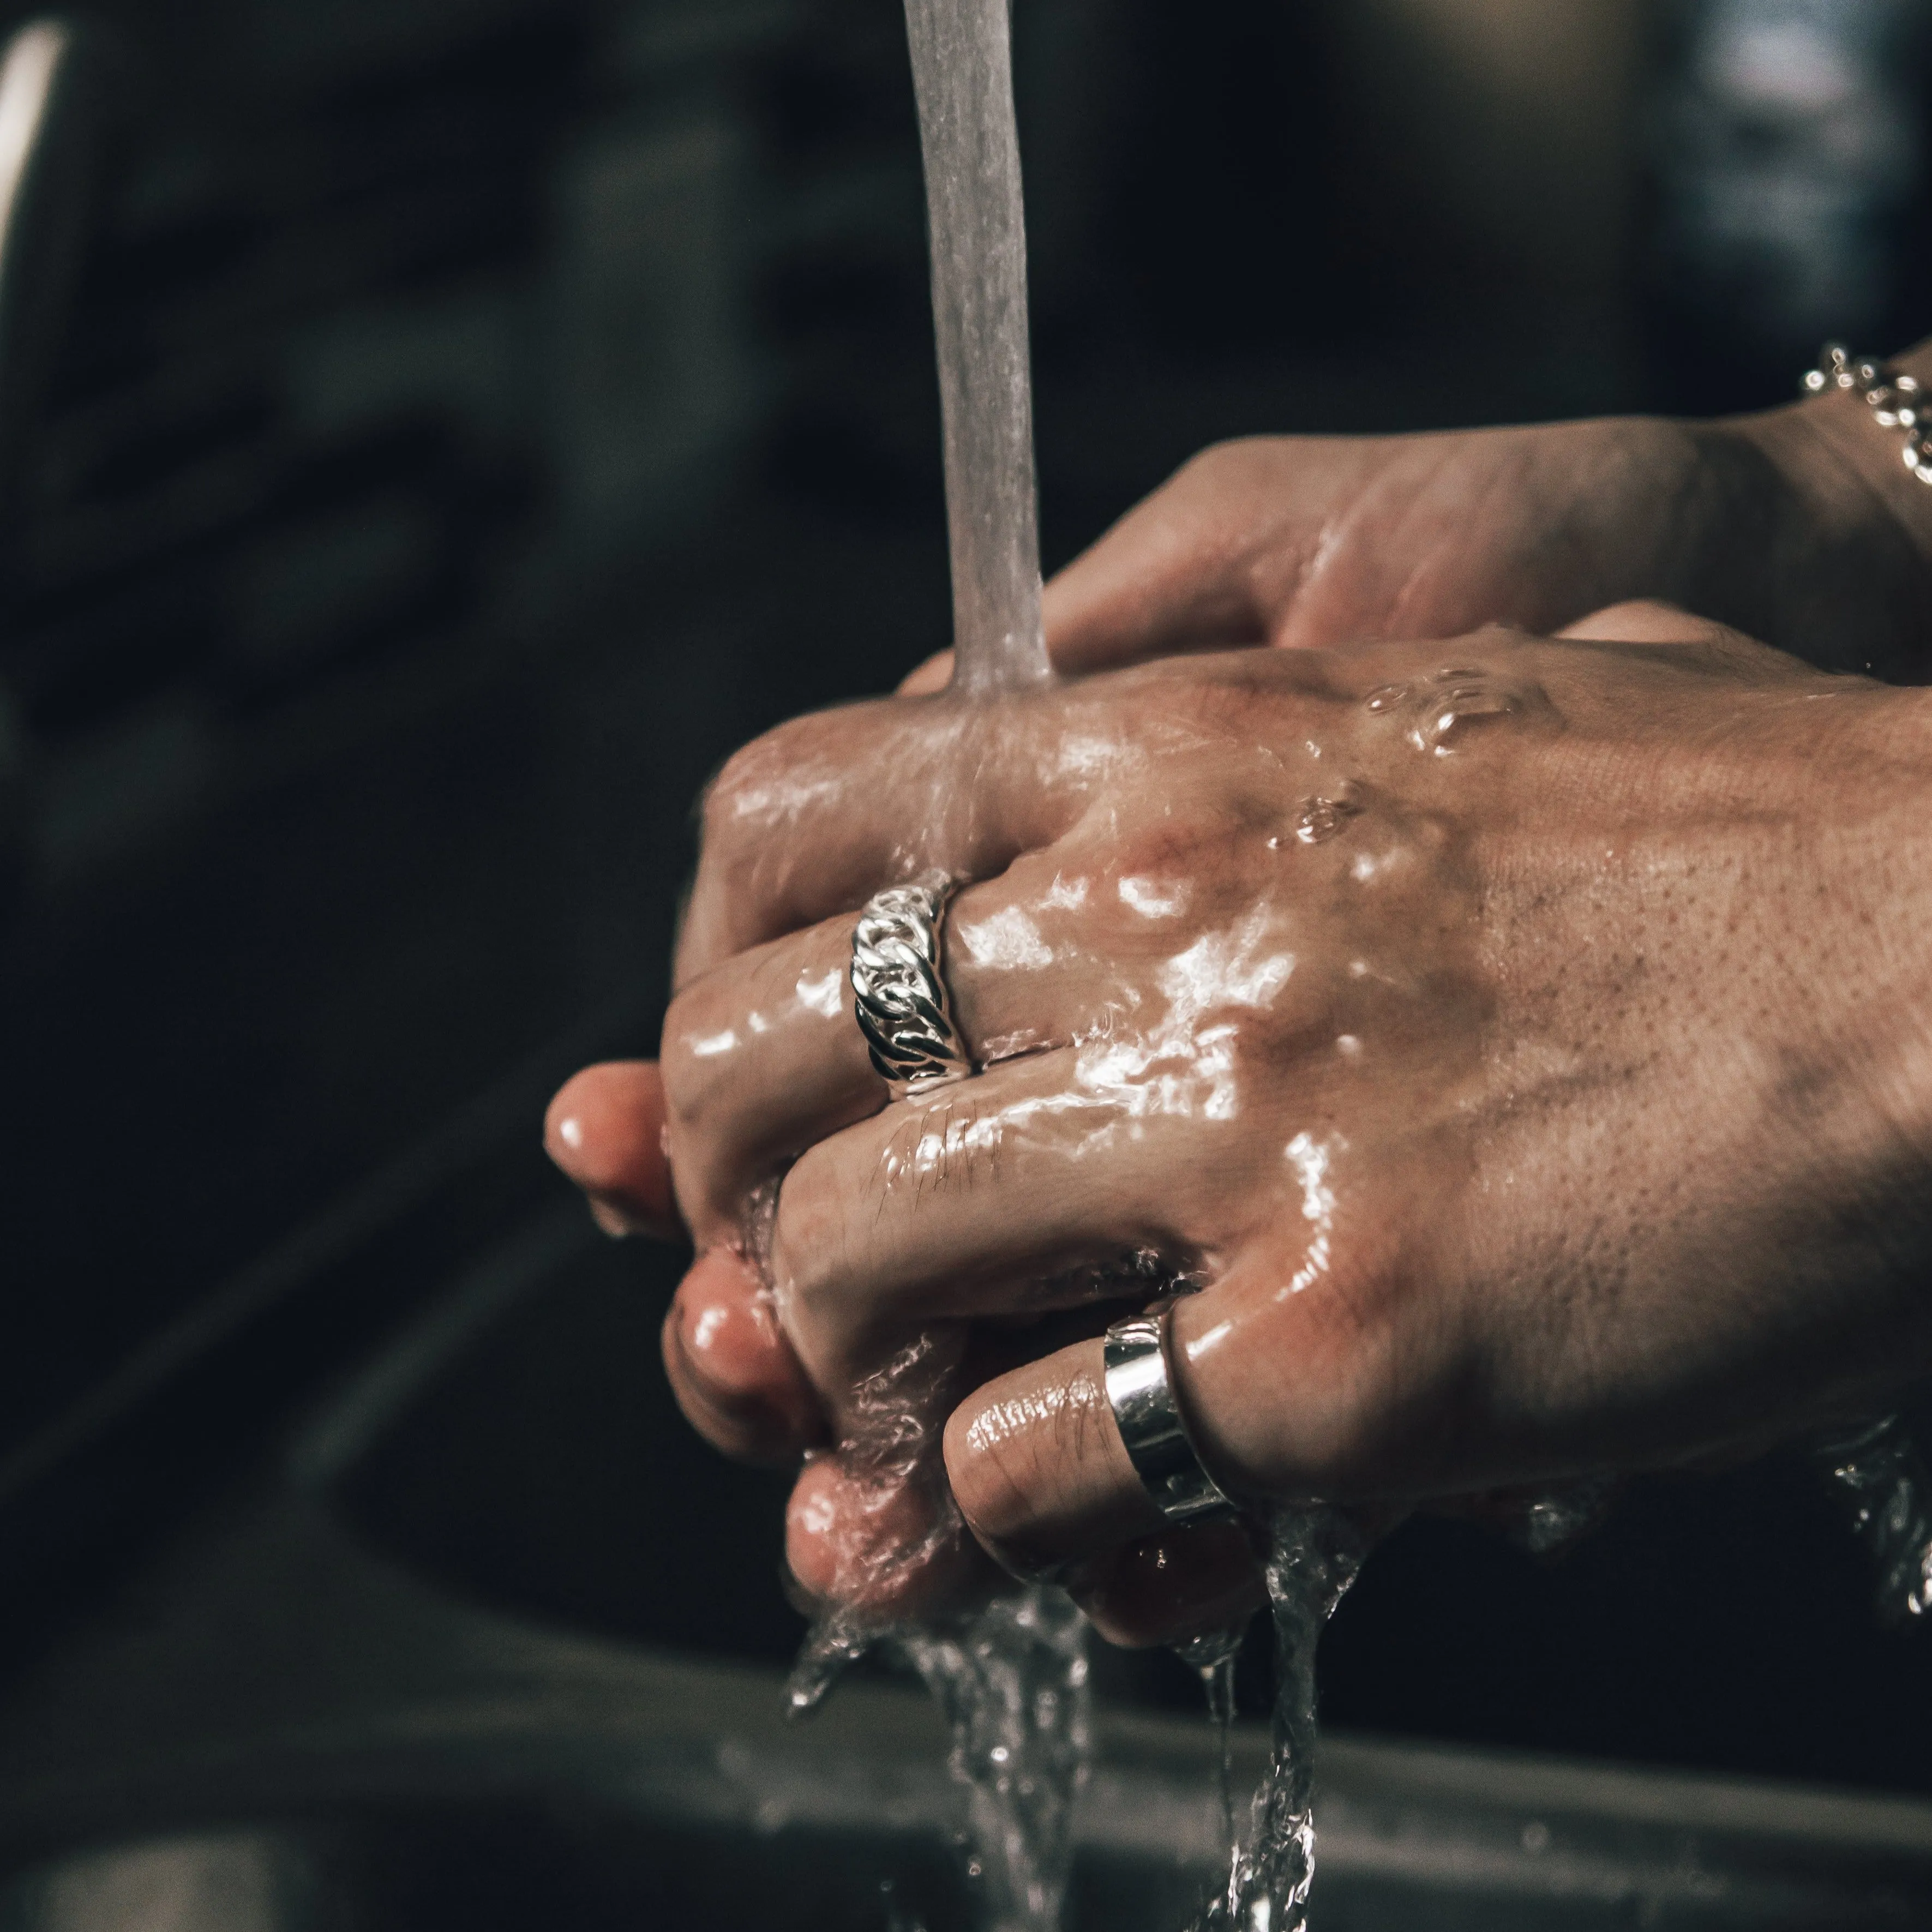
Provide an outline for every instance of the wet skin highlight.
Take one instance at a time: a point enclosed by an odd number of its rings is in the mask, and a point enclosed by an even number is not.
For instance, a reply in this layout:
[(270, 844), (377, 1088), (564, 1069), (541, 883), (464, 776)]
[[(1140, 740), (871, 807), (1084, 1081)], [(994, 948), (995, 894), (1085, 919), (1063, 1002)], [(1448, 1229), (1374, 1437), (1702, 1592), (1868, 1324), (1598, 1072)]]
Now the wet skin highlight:
[[(1827, 398), (1758, 416), (1699, 424), (1628, 419), (1403, 439), (1252, 439), (1205, 452), (1047, 587), (1045, 624), (1055, 667), (1070, 677), (1173, 652), (1251, 644), (1341, 646), (1401, 636), (1450, 637), (1491, 617), (1552, 629), (1618, 597), (1661, 594), (1743, 625), (1816, 662), (1918, 675), (1926, 655), (1916, 614), (1932, 574), (1932, 514), (1854, 398)], [(1694, 1113), (1667, 1093), (1648, 1113), (1617, 1096), (1676, 1054), (1679, 1082), (1696, 1082), (1706, 1042), (1784, 1058), (1791, 1092), (1824, 1098), (1823, 1142), (1863, 1141), (1880, 1078), (1865, 1070), (1853, 1102), (1814, 1064), (1834, 1050), (1874, 1054), (1821, 993), (1814, 1038), (1791, 1051), (1747, 1006), (1808, 999), (1804, 935), (1835, 918), (1844, 983), (1867, 971), (1870, 894), (1845, 866), (1837, 905), (1820, 910), (1798, 876), (1818, 842), (1808, 834), (1754, 861), (1757, 890), (1786, 919), (1762, 958), (1738, 958), (1775, 919), (1743, 908), (1730, 944), (1714, 945), (1678, 1028), (1658, 961), (1692, 955), (1707, 932), (1644, 936), (1648, 921), (1681, 924), (1728, 862), (1670, 821), (1667, 788), (1634, 808), (1612, 778), (1581, 787), (1622, 806), (1622, 818), (1582, 837), (1577, 782), (1554, 766), (1545, 785), (1582, 874), (1600, 866), (1603, 937), (1544, 928), (1528, 863), (1515, 880), (1518, 928), (1570, 954), (1550, 968), (1532, 945), (1507, 991), (1522, 997), (1576, 967), (1609, 1013), (1622, 998), (1616, 960), (1662, 1021), (1619, 1069), (1599, 1065), (1592, 1015), (1534, 1010), (1518, 1078), (1514, 1114), (1526, 1132), (1539, 1108), (1598, 1156), (1594, 1185), (1555, 1159), (1507, 1165), (1474, 1196), (1484, 1218), (1507, 1223), (1552, 1184), (1569, 1190), (1576, 1240), (1545, 1240), (1530, 1262), (1548, 1270), (1540, 1303), (1498, 1294), (1499, 1310), (1554, 1356), (1595, 1338), (1572, 1312), (1582, 1289), (1602, 1300), (1630, 1219), (1602, 1197), (1646, 1172), (1635, 1154), (1654, 1118), (1677, 1124), (1688, 1171), (1652, 1185), (1646, 1211), (1695, 1216), (1699, 1186), (1726, 1185), (1725, 1148), (1701, 1145)], [(932, 785), (908, 791), (896, 829), (842, 810), (840, 773), (812, 762), (788, 773), (796, 738), (784, 741), (765, 797), (774, 850), (736, 838), (729, 787), (712, 797), (712, 832), (683, 952), (689, 991), (731, 952), (821, 919), (832, 928), (811, 984), (836, 983), (855, 908), (927, 846), (989, 874), (1028, 845), (976, 794), (921, 818)], [(667, 1363), (686, 1414), (728, 1453), (794, 1456), (826, 1436), (828, 1414), (730, 1238), (707, 1252), (667, 1322)], [(1805, 1254), (1822, 1298), (1837, 1275), (1897, 1276), (1918, 1224), (1892, 1205), (1916, 1170), (1916, 1008), (1881, 948), (1877, 1027), (1905, 1048), (1876, 1107), (1894, 1124), (1892, 1173), (1862, 1153), (1822, 1181), (1800, 1173), (1763, 1219), (1808, 1232), (1833, 1211), (1851, 1227), (1851, 1255)], [(613, 1230), (676, 1233), (663, 1150), (664, 1091), (655, 1066), (592, 1068), (558, 1096), (546, 1143)], [(826, 1074), (856, 1034), (847, 1016), (797, 1043), (808, 1096), (801, 1106), (783, 1079), (765, 1096), (770, 1116), (703, 1166), (718, 1197), (700, 1208), (728, 1226), (744, 1192), (809, 1145), (815, 1107), (830, 1130), (863, 1120), (881, 1103), (863, 1066)], [(1713, 1401), (1666, 1420), (1652, 1414), (1645, 1458), (1667, 1460), (1657, 1444), (1700, 1434), (1724, 1439), (1682, 1460), (1733, 1462), (1782, 1432), (1759, 1371), (1760, 1340), (1739, 1324), (1744, 1420)], [(1550, 1402), (1516, 1394), (1488, 1460), (1528, 1475), (1579, 1459), (1540, 1437)], [(1015, 997), (981, 1022), (980, 1051), (990, 1060), (1067, 1043)], [(1849, 1304), (1846, 1334), (1820, 1337), (1824, 1381), (1870, 1380), (1868, 1299)], [(1432, 671), (1478, 670), (1483, 654), (1431, 646), (1376, 680), (1391, 708)], [(1843, 818), (1832, 784), (1800, 770), (1765, 818)], [(1331, 782), (1315, 789), (1292, 836), (1312, 844), (1340, 836), (1353, 801)], [(987, 980), (1004, 953), (1018, 991), (1042, 940), (1019, 927), (986, 922)], [(1676, 614), (1622, 614), (1594, 635), (1655, 639), (1701, 634)], [(1048, 1323), (1016, 1314), (987, 1373), (1058, 1342)], [(1750, 757), (1756, 724), (1735, 734), (1720, 692), (1702, 723), (1680, 702), (1678, 719)], [(1416, 1293), (1404, 1305), (1405, 1348), (1426, 1360), (1434, 1304)], [(1744, 1300), (1756, 1253), (1746, 1241), (1710, 1272)], [(694, 1352), (674, 1328), (689, 1324), (758, 1344)], [(798, 844), (814, 842), (818, 896), (792, 891)], [(1480, 1418), (1507, 1376), (1473, 1374), (1462, 1406)], [(1659, 886), (1618, 907), (1618, 878), (1647, 862)], [(1846, 762), (1886, 790), (1900, 774), (1853, 746)], [(950, 783), (994, 783), (998, 761), (947, 764)], [(908, 680), (909, 693), (942, 689), (951, 668), (943, 655)], [(1600, 1408), (1630, 1365), (1600, 1346)], [(1339, 1032), (1337, 1058), (1371, 1063), (1376, 1042)], [(1543, 1097), (1566, 1071), (1584, 1097), (1568, 1108)], [(1910, 1297), (1892, 1328), (1910, 1364)], [(896, 782), (899, 773), (866, 768), (844, 784)], [(1490, 1518), (1521, 1498), (1458, 1504)], [(1870, 1234), (1876, 1202), (1886, 1204), (1887, 1238)], [(1560, 910), (1578, 893), (1561, 881), (1546, 896)], [(1774, 746), (1772, 790), (1792, 761)], [(1311, 1154), (1327, 1146), (1315, 1122), (1302, 1127)], [(1135, 884), (1129, 896), (1150, 907), (1163, 893)], [(1587, 1095), (1604, 1115), (1592, 1143)], [(1654, 692), (1625, 692), (1640, 716)]]
[[(936, 698), (804, 720), (724, 779), (711, 824), (757, 828), (711, 877), (760, 880), (771, 902), (812, 914), (854, 884), (821, 854), (837, 838), (892, 873), (999, 862), (956, 902), (951, 974), (967, 1035), (992, 1066), (972, 1083), (888, 1108), (848, 1012), (824, 999), (850, 930), (841, 913), (688, 977), (667, 1028), (665, 1069), (679, 1192), (700, 1245), (743, 1248), (742, 1200), (762, 1174), (783, 1176), (764, 1254), (778, 1324), (843, 1436), (855, 1390), (911, 1339), (956, 1328), (1021, 1331), (1046, 1310), (1149, 1291), (1150, 1268), (1209, 1286), (1179, 1313), (1186, 1401), (1219, 1475), (1252, 1493), (1434, 1494), (1622, 1460), (1665, 1460), (1738, 1430), (1723, 1402), (1702, 1405), (1685, 1443), (1658, 1420), (1742, 1317), (1717, 1293), (1688, 1352), (1667, 1346), (1682, 1311), (1633, 1318), (1634, 1380), (1606, 1404), (1546, 1366), (1594, 1312), (1534, 1292), (1580, 1267), (1600, 1294), (1654, 1296), (1661, 1257), (1631, 1258), (1636, 1230), (1578, 1256), (1574, 1205), (1617, 1148), (1584, 1101), (1628, 1110), (1687, 1017), (1712, 1018), (1708, 961), (1735, 959), (1748, 1024), (1714, 1066), (1690, 1145), (1760, 1136), (1766, 1174), (1793, 1164), (1762, 1076), (1766, 1054), (1818, 1060), (1820, 1015), (1777, 1014), (1771, 982), (1799, 963), (1743, 888), (1746, 875), (1796, 838), (1841, 851), (1840, 880), (1871, 875), (1876, 798), (1861, 827), (1821, 818), (1789, 781), (1812, 769), (1820, 733), (1843, 730), (1898, 762), (1884, 693), (1725, 638), (1684, 648), (1556, 646), (1496, 631), (1461, 643), (1327, 655), (1242, 652), (1085, 682), (1008, 709), (996, 734)], [(1098, 1361), (1087, 1351), (1019, 1366), (954, 1416), (950, 1484), (988, 1544), (1085, 1563), (1152, 1526), (1103, 1430), (1068, 1443), (1063, 1393)], [(1682, 1176), (1651, 1147), (1627, 1166), (1631, 1215), (1648, 1212)], [(939, 1376), (915, 1462), (938, 1510), (932, 1444), (968, 1382)], [(1872, 1096), (1841, 1077), (1840, 1131), (1869, 1141)], [(1878, 958), (1869, 993), (1916, 1004), (1899, 960)], [(910, 1577), (879, 1552), (881, 1606)], [(705, 908), (693, 920), (756, 922), (756, 908)], [(1675, 877), (1705, 891), (1654, 916)], [(826, 777), (843, 761), (866, 775), (841, 796)], [(1514, 1196), (1534, 1212), (1486, 1216), (1484, 1202)], [(794, 1560), (826, 1582), (822, 1543)], [(1722, 1244), (1696, 1256), (1724, 1282)], [(1629, 943), (1647, 920), (1659, 950)]]

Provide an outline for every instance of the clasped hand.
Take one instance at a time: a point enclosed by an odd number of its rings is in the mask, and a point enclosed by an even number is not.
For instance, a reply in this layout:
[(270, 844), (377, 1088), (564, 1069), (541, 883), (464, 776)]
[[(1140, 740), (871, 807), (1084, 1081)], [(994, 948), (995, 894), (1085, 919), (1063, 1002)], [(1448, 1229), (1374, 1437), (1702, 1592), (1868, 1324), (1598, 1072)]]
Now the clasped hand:
[[(1238, 1532), (1164, 1529), (1126, 1460), (1100, 1387), (1100, 1332), (1167, 1283), (1194, 1288), (1174, 1313), (1176, 1392), (1208, 1466), (1238, 1497), (1335, 1498), (1384, 1510), (1505, 1486), (1738, 1453), (1872, 1406), (1925, 1362), (1929, 1326), (1920, 1290), (1932, 1078), (1922, 931), (1929, 719), (1918, 696), (1817, 671), (1730, 633), (1648, 609), (1608, 613), (1560, 642), (1496, 628), (1453, 640), (1309, 652), (1247, 648), (1100, 673), (988, 707), (910, 695), (798, 720), (740, 754), (712, 788), (662, 1067), (593, 1071), (559, 1097), (580, 1177), (650, 1204), (658, 1108), (679, 1210), (700, 1256), (666, 1324), (666, 1364), (692, 1420), (731, 1454), (808, 1460), (790, 1516), (789, 1559), (806, 1588), (886, 1618), (947, 1601), (1002, 1565), (1066, 1580), (1111, 1635), (1149, 1642), (1224, 1622), (1252, 1598), (1253, 1570)], [(976, 1078), (894, 1102), (867, 1060), (845, 975), (855, 913), (880, 885), (936, 871), (964, 882), (950, 909), (947, 972)]]

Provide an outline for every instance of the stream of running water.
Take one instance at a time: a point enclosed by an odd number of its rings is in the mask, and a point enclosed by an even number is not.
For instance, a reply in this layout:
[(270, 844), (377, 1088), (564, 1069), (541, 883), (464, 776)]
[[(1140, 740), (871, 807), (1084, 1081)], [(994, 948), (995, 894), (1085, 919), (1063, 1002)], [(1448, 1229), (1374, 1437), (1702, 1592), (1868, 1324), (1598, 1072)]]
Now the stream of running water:
[[(1043, 638), (1027, 296), (1026, 236), (1012, 70), (1010, 0), (905, 0), (926, 183), (953, 597), (956, 693), (978, 702), (1042, 685), (1052, 676)], [(808, 1636), (791, 1682), (792, 1708), (800, 1714), (815, 1706), (844, 1670), (875, 1648), (915, 1670), (946, 1714), (952, 1732), (951, 1770), (968, 1792), (970, 1865), (989, 1932), (1054, 1932), (1070, 1869), (1072, 1806), (1086, 1773), (1089, 1744), (1085, 1621), (1062, 1592), (1029, 1586), (945, 1622), (879, 1631), (836, 1610), (821, 1617)], [(853, 1442), (842, 1451), (896, 1481), (930, 1481), (938, 1445), (910, 1412), (879, 1415), (877, 1442)], [(886, 1407), (905, 1407), (887, 1388)]]
[(1009, 0), (905, 0), (927, 193), (934, 320), (943, 412), (946, 485), (955, 616), (956, 691), (981, 698), (1044, 683), (1051, 676), (1043, 638), (1027, 292), (1027, 255), (1021, 168), (1012, 83)]
[(800, 1715), (816, 1707), (846, 1668), (874, 1652), (915, 1671), (941, 1709), (950, 1728), (950, 1772), (966, 1793), (967, 1872), (985, 1932), (1056, 1932), (1072, 1868), (1073, 1807), (1088, 1774), (1091, 1740), (1086, 1620), (1062, 1590), (1037, 1586), (1015, 1590), (950, 1618), (880, 1630), (833, 1612), (821, 1616), (808, 1635), (791, 1679), (791, 1708)]
[(1232, 1848), (1226, 1892), (1207, 1905), (1195, 1932), (1303, 1932), (1315, 1864), (1313, 1780), (1317, 1729), (1316, 1660), (1322, 1632), (1359, 1573), (1366, 1548), (1356, 1528), (1340, 1511), (1314, 1505), (1280, 1507), (1273, 1514), (1265, 1573), (1274, 1630), (1275, 1697), (1270, 1763), (1251, 1804), (1246, 1830)]
[[(955, 692), (974, 701), (1042, 685), (1052, 677), (1042, 632), (1022, 178), (1012, 77), (1010, 0), (904, 0), (927, 191), (955, 616)], [(1056, 1932), (1071, 1866), (1072, 1808), (1088, 1768), (1089, 1715), (1085, 1619), (1060, 1590), (1030, 1586), (944, 1623), (880, 1630), (836, 1610), (821, 1616), (807, 1638), (791, 1681), (794, 1712), (814, 1708), (846, 1668), (877, 1648), (916, 1670), (946, 1714), (952, 1731), (952, 1774), (967, 1790), (971, 1864), (989, 1932)], [(1275, 1932), (1298, 1928), (1312, 1862), (1313, 1654), (1319, 1631), (1353, 1577), (1360, 1554), (1340, 1517), (1318, 1510), (1280, 1514), (1268, 1569), (1280, 1682), (1273, 1758), (1244, 1840), (1236, 1829), (1230, 1758), (1236, 1634), (1194, 1647), (1222, 1742), (1220, 1790), (1230, 1868), (1226, 1892), (1203, 1924)], [(937, 1446), (889, 1377), (874, 1441), (848, 1443), (842, 1452), (891, 1481), (928, 1480)]]

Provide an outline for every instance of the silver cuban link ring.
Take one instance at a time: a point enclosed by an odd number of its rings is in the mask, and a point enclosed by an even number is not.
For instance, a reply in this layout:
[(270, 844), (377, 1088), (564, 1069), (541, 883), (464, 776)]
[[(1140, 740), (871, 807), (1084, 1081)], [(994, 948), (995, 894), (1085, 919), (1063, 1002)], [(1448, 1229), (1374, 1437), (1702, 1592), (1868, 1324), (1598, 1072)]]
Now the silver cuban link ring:
[(854, 929), (850, 973), (857, 1019), (876, 1070), (888, 1082), (895, 1099), (966, 1078), (977, 1070), (955, 1023), (943, 968), (943, 932), (946, 908), (956, 888), (948, 881), (926, 881), (883, 890), (869, 901)]
[(1237, 1506), (1203, 1466), (1179, 1410), (1173, 1389), (1168, 1329), (1173, 1304), (1115, 1322), (1106, 1332), (1104, 1348), (1105, 1391), (1130, 1460), (1153, 1502), (1170, 1522), (1190, 1523), (1225, 1518), (1238, 1514)]

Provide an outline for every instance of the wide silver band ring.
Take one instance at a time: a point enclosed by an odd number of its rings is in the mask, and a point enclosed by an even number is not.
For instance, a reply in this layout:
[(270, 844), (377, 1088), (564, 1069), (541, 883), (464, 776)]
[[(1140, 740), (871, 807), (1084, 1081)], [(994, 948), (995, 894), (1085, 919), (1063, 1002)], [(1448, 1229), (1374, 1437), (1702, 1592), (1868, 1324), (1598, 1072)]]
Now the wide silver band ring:
[(869, 900), (854, 931), (850, 971), (856, 1014), (874, 1068), (887, 1082), (896, 1099), (968, 1077), (977, 1070), (953, 1019), (943, 963), (944, 911), (955, 889), (950, 882), (934, 880), (886, 889)]
[(1238, 1507), (1206, 1471), (1190, 1437), (1174, 1394), (1168, 1335), (1172, 1304), (1159, 1310), (1122, 1319), (1107, 1330), (1104, 1346), (1106, 1394), (1130, 1462), (1155, 1504), (1169, 1522), (1186, 1524), (1224, 1518), (1238, 1514)]

